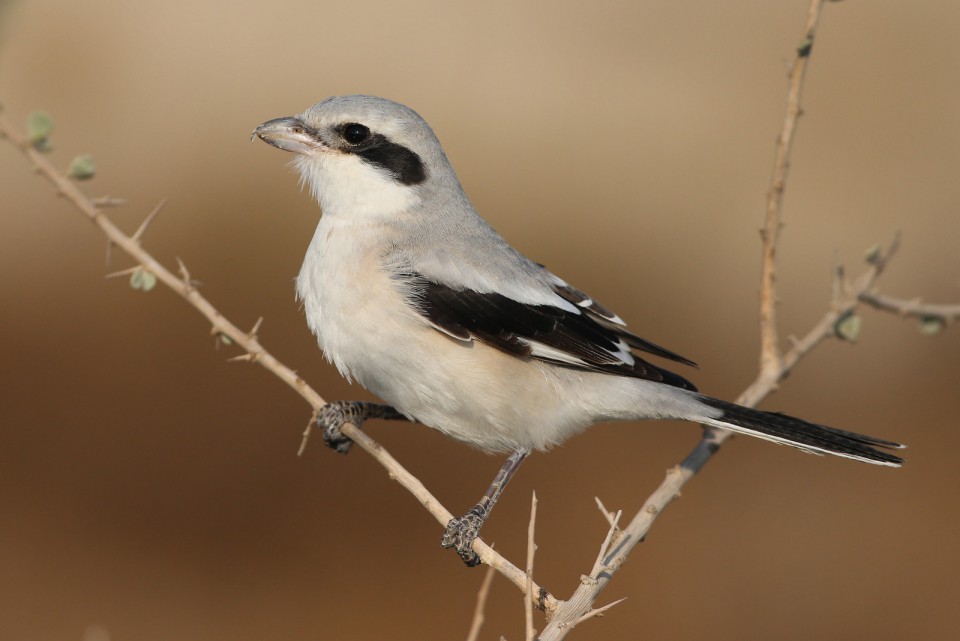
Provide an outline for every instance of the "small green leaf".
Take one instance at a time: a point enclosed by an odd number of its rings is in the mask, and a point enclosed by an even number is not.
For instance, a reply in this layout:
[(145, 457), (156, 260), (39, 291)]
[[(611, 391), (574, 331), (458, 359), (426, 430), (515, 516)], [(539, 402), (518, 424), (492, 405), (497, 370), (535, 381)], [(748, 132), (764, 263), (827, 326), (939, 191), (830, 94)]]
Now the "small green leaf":
[(839, 318), (834, 327), (835, 333), (840, 339), (855, 343), (859, 336), (862, 322), (860, 317), (851, 312)]
[(923, 334), (928, 335), (935, 335), (940, 333), (944, 329), (945, 325), (944, 321), (942, 318), (934, 316), (927, 316), (921, 318), (918, 325), (918, 331)]
[(67, 172), (69, 176), (78, 180), (84, 180), (92, 178), (95, 173), (95, 168), (94, 161), (91, 155), (87, 154), (83, 154), (75, 157), (70, 164)]
[(151, 272), (144, 270), (143, 272), (141, 289), (145, 292), (151, 291), (155, 286), (157, 282), (157, 277)]
[(881, 247), (879, 244), (875, 244), (867, 249), (864, 258), (867, 264), (875, 265), (880, 257), (881, 251)]
[(52, 134), (53, 126), (52, 118), (46, 112), (40, 111), (34, 111), (28, 116), (27, 127), (28, 137), (31, 144), (37, 149), (44, 152), (50, 148), (47, 138)]
[(157, 280), (156, 276), (152, 273), (142, 268), (137, 268), (131, 275), (129, 283), (133, 289), (149, 292), (155, 287)]
[(233, 344), (233, 340), (228, 336), (225, 334), (221, 333), (220, 332), (219, 337), (221, 341), (224, 345), (231, 345)]

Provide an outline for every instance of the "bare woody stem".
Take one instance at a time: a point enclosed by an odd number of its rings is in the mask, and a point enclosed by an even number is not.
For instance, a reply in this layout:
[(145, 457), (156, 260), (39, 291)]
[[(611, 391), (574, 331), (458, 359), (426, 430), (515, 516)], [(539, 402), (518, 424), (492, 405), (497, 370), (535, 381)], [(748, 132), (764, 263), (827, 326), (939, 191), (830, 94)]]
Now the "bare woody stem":
[(773, 172), (767, 197), (765, 221), (761, 231), (762, 245), (762, 267), (760, 291), (760, 334), (761, 344), (760, 367), (761, 374), (772, 376), (779, 365), (780, 351), (776, 319), (777, 292), (776, 287), (776, 251), (782, 225), (782, 207), (795, 131), (801, 112), (800, 97), (814, 41), (814, 37), (824, 0), (812, 0), (809, 7), (803, 39), (798, 47), (789, 76), (789, 85), (784, 123), (777, 141)]
[(960, 319), (960, 305), (922, 303), (919, 299), (906, 300), (884, 295), (874, 291), (868, 291), (860, 295), (861, 302), (876, 309), (923, 320), (936, 319), (945, 324)]
[[(762, 245), (762, 268), (760, 292), (760, 323), (761, 345), (760, 370), (758, 377), (737, 401), (742, 404), (755, 405), (771, 392), (801, 357), (834, 331), (830, 320), (836, 312), (832, 309), (804, 340), (793, 348), (786, 358), (781, 357), (776, 321), (776, 252), (782, 221), (782, 205), (796, 124), (801, 113), (800, 96), (823, 0), (811, 0), (804, 33), (789, 75), (787, 109), (782, 129), (777, 142), (774, 166), (767, 202), (765, 221), (761, 231)], [(669, 470), (665, 479), (619, 536), (598, 571), (578, 586), (571, 598), (563, 602), (540, 637), (540, 641), (554, 641), (564, 638), (592, 607), (597, 597), (625, 561), (631, 550), (643, 539), (662, 510), (678, 496), (681, 489), (707, 462), (732, 433), (705, 429), (703, 439), (680, 464)], [(885, 260), (879, 258), (872, 269), (877, 274), (869, 279), (872, 283)], [(858, 300), (854, 297), (845, 301), (855, 307)]]
[[(668, 470), (665, 478), (622, 532), (615, 536), (609, 552), (587, 580), (582, 581), (571, 598), (562, 602), (554, 617), (541, 635), (540, 641), (562, 639), (582, 616), (590, 611), (596, 599), (625, 561), (634, 547), (644, 539), (657, 518), (670, 503), (679, 496), (682, 489), (706, 464), (718, 450), (734, 433), (726, 431), (705, 430), (704, 437), (680, 464)], [(862, 293), (870, 290), (898, 248), (896, 237), (884, 252), (878, 254), (868, 270), (847, 287), (846, 291), (822, 317), (808, 333), (794, 343), (793, 347), (784, 354), (780, 364), (772, 374), (759, 374), (755, 380), (738, 398), (736, 403), (754, 407), (776, 389), (778, 383), (788, 376), (801, 359), (825, 340), (834, 336), (837, 322), (858, 307)]]

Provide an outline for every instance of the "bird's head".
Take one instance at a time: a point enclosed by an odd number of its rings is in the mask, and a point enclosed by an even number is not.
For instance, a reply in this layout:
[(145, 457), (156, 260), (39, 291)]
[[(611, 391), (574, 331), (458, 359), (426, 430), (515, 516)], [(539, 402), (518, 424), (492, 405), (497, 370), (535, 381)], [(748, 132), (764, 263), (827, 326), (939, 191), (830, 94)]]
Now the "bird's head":
[(433, 191), (451, 178), (457, 181), (437, 139), (427, 123), (413, 109), (385, 99), (369, 96), (354, 95), (330, 97), (314, 105), (299, 115), (274, 119), (263, 123), (254, 130), (253, 135), (277, 148), (297, 154), (294, 163), (300, 173), (302, 183), (307, 185), (326, 215), (363, 216), (391, 216), (415, 208), (428, 191)]

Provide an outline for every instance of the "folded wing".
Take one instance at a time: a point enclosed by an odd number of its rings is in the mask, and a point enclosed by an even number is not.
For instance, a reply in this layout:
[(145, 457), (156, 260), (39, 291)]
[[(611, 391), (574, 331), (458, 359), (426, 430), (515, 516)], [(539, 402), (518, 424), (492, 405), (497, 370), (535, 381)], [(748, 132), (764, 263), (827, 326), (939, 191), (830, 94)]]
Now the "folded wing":
[[(631, 351), (635, 349), (693, 366), (692, 361), (630, 333), (617, 316), (582, 293), (561, 282), (553, 288), (559, 298), (558, 305), (524, 303), (495, 292), (479, 292), (468, 289), (456, 289), (417, 274), (404, 274), (403, 279), (415, 308), (432, 326), (454, 338), (465, 341), (477, 340), (518, 358), (528, 358), (583, 370), (645, 379), (695, 391), (694, 385), (678, 375), (649, 363)], [(563, 308), (563, 301), (571, 303)]]

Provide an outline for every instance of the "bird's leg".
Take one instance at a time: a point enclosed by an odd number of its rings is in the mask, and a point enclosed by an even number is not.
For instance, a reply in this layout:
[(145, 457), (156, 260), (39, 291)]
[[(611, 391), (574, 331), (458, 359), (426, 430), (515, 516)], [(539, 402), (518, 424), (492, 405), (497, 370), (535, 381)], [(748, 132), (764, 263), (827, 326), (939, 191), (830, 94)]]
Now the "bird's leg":
[(451, 519), (447, 526), (441, 542), (443, 548), (454, 548), (467, 566), (472, 567), (478, 565), (480, 561), (479, 557), (473, 550), (473, 542), (478, 537), (480, 529), (488, 517), (506, 485), (529, 453), (530, 449), (519, 449), (514, 451), (503, 465), (488, 489), (479, 502), (462, 517)]
[(340, 453), (347, 454), (354, 441), (341, 434), (341, 427), (346, 423), (350, 423), (360, 428), (365, 420), (375, 418), (391, 420), (409, 420), (405, 416), (389, 405), (355, 401), (334, 401), (323, 406), (318, 412), (316, 421), (323, 431), (323, 440), (326, 445)]

